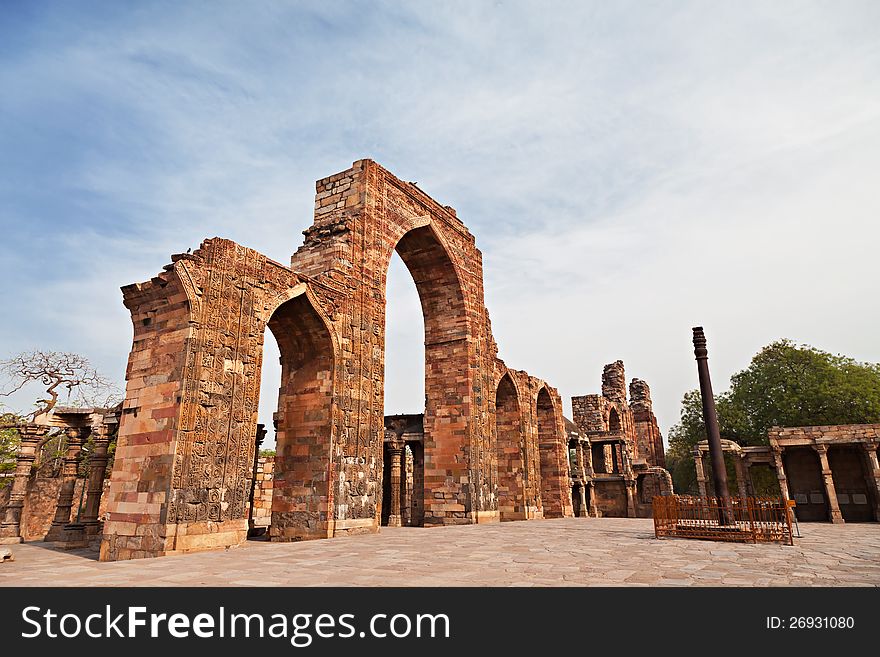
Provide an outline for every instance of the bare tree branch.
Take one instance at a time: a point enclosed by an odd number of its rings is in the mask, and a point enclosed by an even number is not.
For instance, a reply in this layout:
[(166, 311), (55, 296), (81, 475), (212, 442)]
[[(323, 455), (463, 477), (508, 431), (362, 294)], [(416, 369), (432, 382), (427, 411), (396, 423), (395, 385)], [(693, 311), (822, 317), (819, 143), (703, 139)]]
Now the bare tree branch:
[(121, 396), (120, 392), (116, 386), (97, 371), (85, 357), (74, 353), (37, 350), (18, 354), (0, 362), (0, 374), (7, 380), (6, 385), (0, 387), (0, 396), (9, 396), (31, 383), (39, 382), (46, 387), (47, 398), (35, 400), (36, 410), (25, 417), (32, 422), (37, 416), (50, 412), (59, 402), (63, 388), (67, 390), (65, 403), (80, 406), (98, 406), (105, 407), (115, 405)]

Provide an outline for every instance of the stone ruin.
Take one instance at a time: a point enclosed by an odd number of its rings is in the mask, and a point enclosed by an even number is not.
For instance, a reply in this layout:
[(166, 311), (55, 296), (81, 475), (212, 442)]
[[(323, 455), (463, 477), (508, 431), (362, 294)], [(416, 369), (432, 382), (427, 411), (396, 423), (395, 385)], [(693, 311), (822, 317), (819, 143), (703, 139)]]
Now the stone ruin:
[(634, 379), (630, 382), (628, 403), (624, 363), (619, 360), (603, 367), (601, 394), (572, 397), (573, 422), (568, 431), (573, 507), (577, 516), (651, 517), (653, 496), (673, 494), (672, 479), (665, 467), (665, 452), (659, 427), (653, 411), (649, 385), (641, 379)]
[[(266, 535), (271, 541), (295, 541), (377, 531), (380, 525), (434, 526), (591, 515), (646, 516), (653, 495), (672, 492), (647, 383), (633, 379), (628, 402), (622, 361), (605, 366), (601, 394), (573, 398), (574, 424), (563, 417), (559, 392), (540, 378), (507, 367), (499, 357), (484, 299), (481, 252), (452, 207), (440, 205), (413, 184), (403, 182), (371, 160), (360, 160), (345, 171), (316, 182), (315, 220), (287, 267), (230, 240), (209, 238), (193, 253), (178, 254), (151, 281), (123, 287), (124, 303), (131, 313), (135, 333), (126, 373), (126, 397), (120, 409), (62, 409), (48, 425), (24, 427), (16, 475), (0, 532), (10, 542), (29, 538), (29, 523), (48, 526), (45, 538), (69, 547), (100, 544), (100, 560), (123, 560), (234, 546), (251, 536)], [(421, 300), (425, 330), (425, 410), (420, 415), (384, 416), (385, 285), (389, 262), (395, 250), (411, 273)], [(43, 510), (21, 514), (33, 482), (31, 467), (37, 443), (53, 422), (68, 433), (63, 475)], [(258, 457), (267, 429), (257, 422), (264, 335), (267, 327), (279, 344), (282, 370), (275, 421), (276, 457)], [(88, 433), (100, 438), (87, 481), (76, 482), (76, 462)], [(110, 485), (102, 496), (109, 435), (117, 435)], [(82, 519), (73, 510), (77, 484), (89, 493)]]
[(271, 330), (281, 349), (282, 374), (277, 413), (277, 440), (269, 536), (274, 541), (313, 539), (378, 530), (382, 513), (384, 417), (385, 282), (391, 254), (396, 250), (412, 275), (421, 299), (425, 327), (426, 401), (423, 422), (419, 524), (431, 526), (572, 515), (561, 400), (555, 388), (524, 372), (510, 369), (500, 360), (484, 301), (481, 252), (452, 207), (440, 205), (414, 185), (400, 180), (371, 160), (360, 160), (347, 170), (316, 182), (315, 220), (287, 267), (237, 243), (218, 238), (208, 239), (193, 253), (179, 254), (152, 280), (123, 288), (124, 302), (132, 315), (134, 336), (101, 548), (101, 560), (119, 560), (238, 545), (247, 538), (264, 330)]

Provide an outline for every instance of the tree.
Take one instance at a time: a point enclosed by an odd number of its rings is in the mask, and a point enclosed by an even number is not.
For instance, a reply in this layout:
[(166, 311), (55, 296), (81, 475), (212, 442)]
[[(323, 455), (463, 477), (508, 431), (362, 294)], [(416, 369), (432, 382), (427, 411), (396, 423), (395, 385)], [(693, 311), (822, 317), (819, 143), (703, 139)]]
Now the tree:
[(21, 420), (16, 414), (4, 411), (0, 407), (0, 491), (13, 480), (11, 476), (15, 470), (19, 443), (19, 436), (18, 431), (13, 427)]
[(82, 406), (110, 407), (118, 403), (118, 389), (92, 366), (87, 358), (74, 353), (47, 351), (32, 351), (19, 354), (0, 362), (0, 373), (6, 380), (5, 386), (0, 387), (0, 397), (8, 397), (31, 383), (38, 382), (46, 387), (46, 398), (35, 401), (36, 409), (25, 416), (25, 421), (32, 421), (38, 416), (50, 412), (57, 404), (61, 395), (66, 391), (65, 403)]
[[(744, 446), (768, 444), (767, 431), (772, 427), (850, 424), (880, 422), (880, 364), (860, 362), (783, 339), (764, 347), (752, 360), (748, 368), (732, 376), (729, 391), (716, 395), (716, 406), (721, 436)], [(670, 430), (667, 459), (676, 490), (682, 492), (693, 490), (696, 480), (691, 450), (695, 444), (706, 438), (699, 391), (693, 390), (684, 394), (680, 422)]]

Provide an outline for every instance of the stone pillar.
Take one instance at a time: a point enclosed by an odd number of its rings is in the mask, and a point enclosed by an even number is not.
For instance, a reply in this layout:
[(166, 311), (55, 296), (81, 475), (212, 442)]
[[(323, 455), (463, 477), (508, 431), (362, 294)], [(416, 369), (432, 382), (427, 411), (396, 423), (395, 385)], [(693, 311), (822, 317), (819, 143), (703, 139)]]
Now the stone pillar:
[(592, 480), (590, 480), (587, 485), (587, 492), (589, 499), (589, 515), (596, 518), (599, 517), (599, 513), (597, 504), (596, 499), (595, 487), (593, 484)]
[(592, 446), (590, 442), (586, 442), (581, 444), (583, 458), (584, 460), (584, 468), (586, 476), (592, 477), (594, 473), (592, 455)]
[(391, 496), (390, 501), (390, 509), (387, 526), (392, 527), (398, 527), (402, 525), (401, 514), (401, 470), (402, 456), (404, 452), (403, 445), (396, 441), (388, 442), (389, 458), (390, 466), (391, 466), (389, 491)]
[(821, 470), (826, 493), (829, 503), (831, 522), (837, 524), (844, 522), (840, 509), (834, 486), (833, 478), (827, 456), (827, 445), (823, 444), (814, 444), (813, 447), (819, 456), (821, 466)]
[(584, 452), (583, 443), (578, 440), (576, 444), (575, 451), (576, 456), (575, 461), (576, 471), (575, 475), (583, 481), (586, 477)]
[(29, 479), (32, 466), (36, 456), (36, 448), (42, 438), (48, 431), (47, 427), (30, 424), (19, 428), (20, 440), (13, 482), (0, 528), (0, 544), (10, 544), (22, 542), (21, 531), (21, 517)]
[(734, 462), (738, 488), (739, 497), (744, 498), (748, 497), (748, 493), (746, 479), (746, 475), (741, 454), (735, 453), (734, 456)]
[(586, 491), (586, 485), (583, 480), (578, 484), (578, 493), (580, 500), (578, 517), (589, 517), (589, 509), (587, 508)]
[(411, 522), (410, 513), (411, 500), (408, 494), (409, 470), (407, 460), (407, 451), (405, 446), (401, 449), (400, 462), (400, 471), (401, 469), (399, 494), (400, 500), (400, 526), (409, 526)]
[(633, 518), (637, 517), (635, 506), (635, 495), (636, 481), (633, 479), (627, 479), (625, 482), (627, 501), (627, 518)]
[(113, 427), (102, 423), (97, 430), (94, 451), (89, 460), (89, 474), (87, 488), (87, 496), (84, 511), (80, 522), (85, 526), (86, 535), (91, 536), (101, 533), (101, 522), (99, 518), (99, 512), (107, 464), (109, 459), (108, 452), (109, 442)]
[(254, 531), (255, 527), (253, 518), (254, 502), (256, 482), (257, 468), (259, 459), (260, 449), (267, 433), (267, 431), (264, 424), (257, 424), (255, 436), (255, 444), (251, 483), (249, 499), (248, 522), (248, 526), (249, 534)]
[(782, 449), (778, 447), (773, 447), (772, 452), (774, 464), (776, 471), (782, 497), (786, 500), (791, 500), (787, 483), (787, 477), (784, 468), (782, 453)]
[(865, 453), (870, 472), (867, 478), (869, 486), (873, 491), (874, 516), (876, 521), (880, 522), (880, 462), (878, 464), (877, 445), (870, 443), (862, 443), (862, 447)]
[(80, 427), (70, 427), (66, 429), (67, 441), (67, 448), (62, 473), (62, 482), (58, 498), (55, 516), (44, 541), (58, 541), (64, 538), (63, 530), (70, 520), (77, 475), (77, 465), (83, 443), (88, 430)]
[(697, 448), (693, 453), (697, 480), (700, 496), (704, 497), (708, 497), (708, 494), (701, 450)]

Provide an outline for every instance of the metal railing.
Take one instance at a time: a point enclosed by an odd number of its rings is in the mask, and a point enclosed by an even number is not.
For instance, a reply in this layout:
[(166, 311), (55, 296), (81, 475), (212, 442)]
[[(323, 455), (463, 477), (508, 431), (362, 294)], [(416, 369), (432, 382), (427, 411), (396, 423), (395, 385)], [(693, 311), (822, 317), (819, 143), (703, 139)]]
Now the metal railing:
[(793, 545), (792, 514), (790, 507), (784, 498), (756, 497), (731, 497), (724, 506), (722, 498), (670, 495), (653, 497), (653, 515), (656, 538), (672, 537), (739, 542), (779, 542)]

